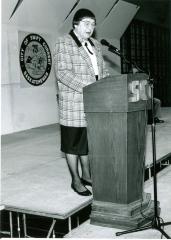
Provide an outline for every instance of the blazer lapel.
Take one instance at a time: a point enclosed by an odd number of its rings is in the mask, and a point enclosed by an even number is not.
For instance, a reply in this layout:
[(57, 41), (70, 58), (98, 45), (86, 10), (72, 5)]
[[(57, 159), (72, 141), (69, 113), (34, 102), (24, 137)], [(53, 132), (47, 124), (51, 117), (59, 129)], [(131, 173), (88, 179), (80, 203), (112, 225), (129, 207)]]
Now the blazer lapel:
[(90, 71), (92, 76), (96, 76), (95, 75), (92, 63), (88, 54), (82, 45), (79, 49), (80, 54), (84, 59), (88, 66), (88, 68)]
[[(92, 76), (95, 77), (94, 71), (90, 58), (88, 54), (77, 37), (74, 33), (72, 29), (72, 31), (70, 33), (71, 36), (74, 40), (79, 48), (80, 55), (81, 55), (87, 64), (88, 65), (88, 69), (90, 70)], [(89, 40), (91, 44), (93, 43), (91, 42), (93, 41)], [(94, 47), (94, 44), (93, 45)], [(96, 55), (97, 57), (97, 54)]]

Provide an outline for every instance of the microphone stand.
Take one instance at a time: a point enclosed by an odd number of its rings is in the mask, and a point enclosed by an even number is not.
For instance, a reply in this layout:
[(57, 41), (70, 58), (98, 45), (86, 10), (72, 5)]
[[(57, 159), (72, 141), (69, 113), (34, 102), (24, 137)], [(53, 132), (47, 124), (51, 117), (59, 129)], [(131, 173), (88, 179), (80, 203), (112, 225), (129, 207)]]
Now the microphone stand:
[(170, 237), (162, 228), (162, 226), (171, 225), (171, 222), (161, 222), (161, 218), (159, 217), (158, 208), (157, 210), (158, 205), (157, 192), (157, 181), (156, 162), (156, 131), (154, 117), (154, 80), (150, 77), (150, 73), (147, 72), (149, 71), (145, 71), (139, 67), (137, 65), (135, 62), (132, 62), (127, 59), (126, 58), (120, 51), (117, 51), (113, 48), (109, 46), (108, 50), (116, 54), (122, 58), (126, 63), (131, 64), (131, 66), (133, 66), (138, 70), (147, 74), (148, 74), (148, 82), (150, 86), (151, 92), (151, 101), (152, 121), (151, 127), (152, 135), (152, 146), (153, 166), (153, 181), (154, 201), (154, 216), (150, 224), (140, 227), (116, 233), (116, 236), (119, 236), (124, 234), (136, 232), (145, 230), (150, 229), (155, 229), (157, 230), (168, 239), (170, 239)]

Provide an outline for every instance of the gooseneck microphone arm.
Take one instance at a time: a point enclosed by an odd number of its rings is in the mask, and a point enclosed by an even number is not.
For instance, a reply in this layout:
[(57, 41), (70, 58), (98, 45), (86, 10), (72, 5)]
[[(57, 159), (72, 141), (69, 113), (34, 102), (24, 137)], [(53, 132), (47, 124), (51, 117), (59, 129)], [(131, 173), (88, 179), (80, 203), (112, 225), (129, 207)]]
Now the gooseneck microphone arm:
[(107, 46), (109, 51), (116, 54), (116, 55), (120, 56), (121, 60), (122, 58), (124, 62), (128, 64), (129, 64), (134, 67), (139, 71), (147, 74), (150, 75), (149, 72), (150, 71), (145, 70), (142, 68), (139, 67), (139, 65), (138, 67), (136, 63), (132, 61), (127, 59), (121, 51), (117, 48), (109, 43), (107, 40), (103, 39), (100, 41), (102, 45)]
[(114, 53), (119, 56), (128, 64), (132, 63), (127, 59), (125, 57), (120, 51), (119, 49), (109, 43), (107, 40), (103, 39), (102, 38), (101, 43), (102, 45), (107, 46), (109, 51), (113, 53)]
[(109, 51), (113, 52), (120, 56), (121, 54), (120, 50), (114, 46), (112, 45), (104, 39), (102, 39), (101, 42), (102, 45), (107, 46)]

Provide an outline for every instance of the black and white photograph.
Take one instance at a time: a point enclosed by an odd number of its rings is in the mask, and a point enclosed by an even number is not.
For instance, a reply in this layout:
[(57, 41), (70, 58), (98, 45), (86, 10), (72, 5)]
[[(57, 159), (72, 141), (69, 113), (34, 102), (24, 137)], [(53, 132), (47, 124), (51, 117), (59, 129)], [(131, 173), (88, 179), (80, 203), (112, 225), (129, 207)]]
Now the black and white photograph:
[(171, 233), (171, 0), (1, 0), (1, 127), (0, 232), (0, 238), (62, 238), (85, 239), (171, 239)]

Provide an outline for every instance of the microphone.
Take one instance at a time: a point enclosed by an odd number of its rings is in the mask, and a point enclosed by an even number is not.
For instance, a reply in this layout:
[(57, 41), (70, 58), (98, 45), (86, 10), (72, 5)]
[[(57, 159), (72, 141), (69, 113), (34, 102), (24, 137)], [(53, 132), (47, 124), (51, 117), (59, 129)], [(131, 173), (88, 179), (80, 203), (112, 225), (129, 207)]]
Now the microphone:
[(102, 39), (101, 42), (102, 45), (109, 47), (109, 50), (113, 51), (112, 50), (116, 53), (119, 54), (121, 54), (119, 49), (110, 44), (109, 42), (104, 39)]

